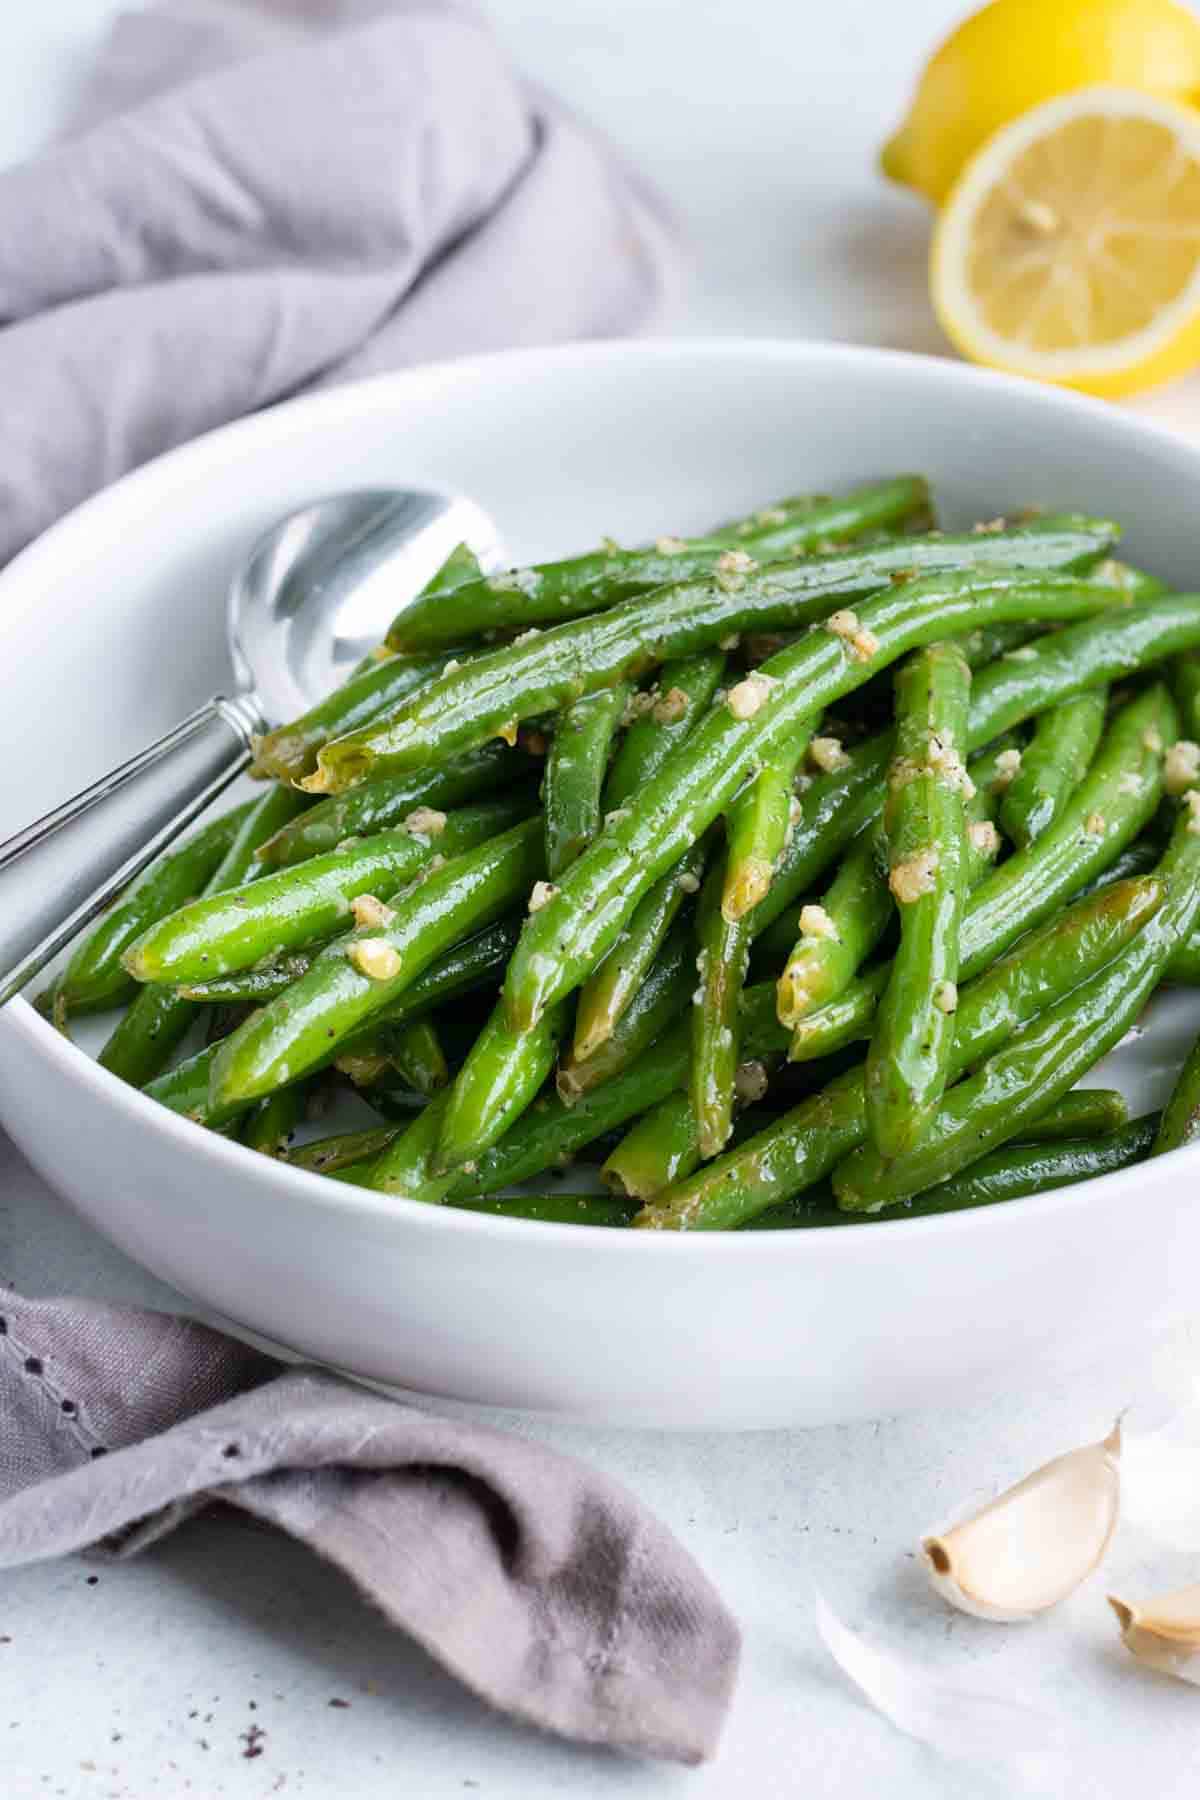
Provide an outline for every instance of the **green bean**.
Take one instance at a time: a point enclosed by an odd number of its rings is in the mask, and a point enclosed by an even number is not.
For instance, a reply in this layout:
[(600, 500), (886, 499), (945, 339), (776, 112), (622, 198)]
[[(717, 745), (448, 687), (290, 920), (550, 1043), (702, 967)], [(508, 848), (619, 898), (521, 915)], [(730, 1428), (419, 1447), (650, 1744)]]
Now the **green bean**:
[(201, 892), (233, 842), (243, 822), (255, 804), (253, 800), (205, 824), (173, 852), (155, 861), (101, 916), (95, 927), (75, 950), (57, 984), (57, 996), (63, 1008), (76, 1014), (103, 1011), (120, 1004), (137, 991), (137, 984), (123, 966), (122, 955), (129, 946), (149, 926)]
[(290, 1165), (320, 1174), (331, 1174), (378, 1157), (399, 1134), (394, 1126), (378, 1126), (324, 1138), (287, 1150), (282, 1159)]
[(795, 1027), (810, 1014), (824, 1008), (846, 988), (883, 935), (894, 915), (893, 902), (880, 864), (881, 846), (879, 831), (871, 827), (855, 840), (820, 903), (802, 908), (798, 920), (800, 933), (777, 984), (777, 1015), (784, 1026)]
[(1164, 1111), (1154, 1145), (1154, 1154), (1158, 1155), (1200, 1140), (1200, 1040), (1198, 1040), (1185, 1061)]
[[(1148, 930), (1163, 902), (1167, 884), (1155, 875), (1119, 885), (1077, 903), (1050, 924), (1030, 933), (1014, 950), (961, 990), (949, 1070), (951, 1080), (993, 1053), (1022, 1026), (1123, 955), (1139, 933)], [(734, 1229), (778, 1201), (789, 1199), (822, 1179), (867, 1137), (866, 1093), (863, 1067), (851, 1068), (756, 1137), (730, 1151), (655, 1198), (634, 1223), (641, 1229)]]
[(363, 728), (442, 675), (448, 651), (438, 653), (409, 656), (393, 655), (372, 659), (327, 697), (296, 719), (259, 737), (255, 742), (253, 774), (295, 784), (315, 770), (320, 750), (334, 738)]
[(534, 760), (498, 740), (446, 765), (370, 783), (312, 806), (273, 835), (257, 852), (260, 861), (271, 868), (284, 868), (336, 850), (350, 838), (369, 836), (405, 821), (418, 807), (449, 809), (532, 773)]
[(281, 1158), (303, 1114), (303, 1085), (278, 1091), (260, 1102), (248, 1113), (239, 1130), (240, 1141), (247, 1147), (265, 1155)]
[(1182, 734), (1191, 741), (1200, 740), (1200, 652), (1192, 650), (1172, 658), (1169, 673), (1173, 693), (1180, 716)]
[[(690, 1058), (688, 1021), (680, 1018), (651, 1043), (638, 1058), (567, 1105), (560, 1094), (544, 1094), (528, 1109), (499, 1143), (479, 1158), (475, 1173), (459, 1172), (448, 1192), (450, 1202), (507, 1188), (569, 1160), (587, 1145), (622, 1126), (686, 1084)], [(765, 983), (745, 990), (743, 1009), (743, 1038), (746, 1057), (768, 1059), (782, 1054), (787, 1041), (774, 1018), (772, 985)]]
[(978, 887), (968, 903), (959, 947), (964, 979), (1014, 942), (1020, 934), (1046, 918), (1134, 840), (1155, 813), (1162, 791), (1163, 751), (1176, 735), (1175, 710), (1165, 687), (1157, 683), (1133, 700), (1113, 721), (1092, 766), (1055, 821), (1033, 844), (1008, 859)]
[(314, 1069), (336, 1054), (340, 1045), (403, 994), (426, 968), (464, 937), (508, 913), (538, 879), (543, 868), (540, 819), (531, 819), (456, 857), (401, 896), (389, 922), (379, 927), (367, 927), (328, 946), (296, 984), (245, 1021), (222, 1045), (211, 1074), (212, 1103), (219, 1108), (264, 1095)]
[(635, 1209), (633, 1205), (610, 1194), (560, 1192), (541, 1195), (493, 1196), (452, 1200), (448, 1203), (455, 1209), (496, 1216), (548, 1223), (620, 1228), (628, 1225)]
[[(735, 795), (753, 766), (767, 766), (796, 751), (798, 732), (832, 701), (860, 687), (869, 675), (913, 648), (992, 617), (1067, 616), (1095, 603), (1098, 590), (1073, 577), (981, 573), (977, 570), (893, 585), (853, 614), (841, 613), (739, 684), (644, 788), (623, 818), (615, 819), (563, 878), (556, 894), (526, 927), (509, 968), (504, 991), (514, 1026), (527, 1029), (545, 1006), (577, 987), (608, 951), (647, 888), (701, 835)], [(1200, 599), (1192, 601), (1196, 635), (1200, 642)]]
[(644, 981), (614, 1023), (608, 1037), (581, 1062), (571, 1053), (560, 1065), (557, 1080), (558, 1092), (566, 1105), (576, 1104), (580, 1097), (625, 1069), (682, 1012), (695, 985), (695, 965), (691, 934), (686, 922), (680, 921), (669, 934), (660, 953)]
[(760, 950), (770, 958), (787, 957), (799, 932), (798, 916), (788, 910), (835, 862), (843, 850), (882, 814), (884, 776), (894, 748), (894, 733), (889, 730), (841, 754), (837, 766), (813, 778), (806, 778), (799, 800), (800, 815), (782, 854), (770, 890), (755, 910), (753, 926)]
[(889, 886), (899, 905), (901, 935), (888, 984), (881, 999), (866, 1064), (867, 1115), (871, 1137), (884, 1155), (897, 1155), (917, 1141), (944, 1091), (954, 1030), (962, 918), (967, 893), (965, 792), (969, 778), (958, 747), (965, 742), (971, 673), (957, 646), (943, 642), (923, 649), (899, 669), (896, 683), (897, 753), (889, 771), (884, 823), (889, 855)]
[(820, 1008), (798, 1019), (793, 1029), (787, 1060), (792, 1063), (807, 1062), (836, 1052), (855, 1042), (868, 1042), (872, 1035), (879, 1001), (890, 979), (891, 965), (889, 961), (880, 963), (860, 974)]
[(583, 986), (578, 999), (571, 1064), (586, 1062), (612, 1035), (614, 1028), (641, 986), (683, 902), (701, 884), (707, 849), (702, 840), (688, 850), (680, 861), (649, 890), (633, 914), (626, 931)]
[(259, 879), (246, 886), (198, 900), (150, 926), (125, 954), (125, 967), (140, 980), (180, 984), (222, 975), (344, 931), (357, 899), (367, 911), (370, 901), (387, 902), (439, 856), (455, 855), (508, 828), (531, 808), (528, 795), (497, 797), (447, 815), (435, 815), (436, 828), (398, 827), (345, 849)]
[[(1150, 689), (1118, 716), (1093, 768), (1054, 827), (975, 886), (966, 904), (960, 947), (962, 977), (976, 973), (1031, 926), (1051, 916), (1060, 903), (1073, 895), (1082, 897), (1127, 874), (1142, 873), (1157, 862), (1157, 852), (1147, 863), (1141, 855), (1122, 867), (1122, 848), (1153, 812), (1161, 786), (1162, 750), (1174, 727), (1169, 700), (1160, 686)], [(802, 1062), (869, 1035), (879, 987), (878, 973), (871, 978), (852, 981), (835, 1003), (802, 1020), (795, 1031), (790, 1059)], [(1189, 946), (1183, 945), (1171, 961), (1170, 972), (1184, 966)], [(969, 770), (985, 788), (979, 764), (973, 760)]]
[[(99, 1064), (131, 1085), (141, 1087), (161, 1072), (197, 1017), (195, 1004), (172, 988), (150, 984), (139, 991), (99, 1054)], [(208, 895), (243, 884), (257, 871), (256, 849), (280, 827), (305, 809), (304, 797), (287, 788), (275, 787), (263, 795), (245, 816), (228, 849), (203, 891)]]
[(645, 1201), (675, 1181), (685, 1178), (701, 1161), (699, 1131), (692, 1102), (686, 1093), (674, 1092), (638, 1118), (602, 1166), (602, 1174), (616, 1194)]
[(543, 787), (547, 874), (554, 881), (596, 837), (601, 824), (601, 796), (611, 745), (632, 688), (625, 682), (584, 697), (561, 711), (546, 760)]
[[(731, 804), (726, 818), (727, 844), (720, 907), (724, 919), (733, 925), (745, 919), (768, 893), (792, 821), (795, 757), (785, 757), (782, 763), (762, 768), (743, 788)], [(751, 927), (748, 923), (745, 929), (747, 950)]]
[(445, 1089), (421, 1111), (407, 1127), (397, 1134), (366, 1171), (366, 1184), (378, 1191), (428, 1204), (441, 1204), (455, 1178), (453, 1173), (437, 1175), (433, 1172), (432, 1161), (452, 1090)]
[(508, 1024), (504, 1007), (498, 1003), (454, 1081), (432, 1165), (439, 1174), (466, 1164), (496, 1143), (529, 1105), (550, 1075), (568, 1019), (565, 1002), (549, 1010), (532, 1030), (515, 1035)]
[(928, 490), (919, 477), (902, 477), (852, 492), (840, 500), (789, 501), (723, 527), (703, 540), (660, 539), (652, 549), (622, 550), (613, 546), (562, 561), (509, 571), (457, 587), (449, 600), (438, 589), (413, 601), (395, 619), (388, 633), (392, 647), (409, 649), (444, 643), (449, 636), (465, 637), (556, 623), (601, 609), (662, 584), (709, 574), (717, 557), (734, 543), (764, 560), (797, 553), (828, 540), (852, 537), (928, 513)]
[(737, 795), (728, 815), (728, 846), (725, 858), (713, 865), (702, 891), (697, 917), (699, 983), (693, 996), (690, 1091), (702, 1156), (714, 1155), (724, 1146), (732, 1128), (735, 1087), (741, 1048), (741, 998), (748, 968), (751, 938), (750, 911), (766, 891), (788, 827), (792, 764), (790, 757), (782, 767), (766, 767)]
[[(221, 1005), (247, 1003), (257, 1005), (275, 997), (301, 976), (311, 966), (312, 954), (298, 952), (266, 964), (236, 971), (204, 981), (183, 984), (169, 990), (188, 1002)], [(157, 991), (152, 984), (142, 990), (148, 994)]]
[(721, 650), (709, 650), (679, 661), (665, 664), (655, 687), (634, 698), (636, 713), (613, 760), (605, 790), (604, 803), (606, 812), (618, 809), (646, 783), (676, 747), (691, 735), (713, 699), (725, 669), (725, 656)]
[(1070, 796), (1087, 773), (1103, 733), (1107, 707), (1107, 688), (1098, 686), (1050, 708), (1037, 719), (1032, 740), (1023, 752), (1020, 770), (1005, 793), (1000, 808), (1000, 821), (1007, 835), (1019, 849), (1027, 847), (1056, 821)]
[(210, 1074), (221, 1044), (214, 1042), (147, 1083), (143, 1091), (150, 1097), (172, 1110), (210, 1128), (220, 1128), (246, 1111), (253, 1101), (233, 1102), (227, 1105), (212, 1105), (209, 1093)]
[[(837, 601), (878, 590), (881, 583), (931, 567), (956, 573), (914, 585), (925, 602), (923, 625), (933, 629), (928, 599), (949, 581), (962, 590), (987, 586), (1004, 570), (1003, 586), (1023, 583), (1031, 603), (1024, 612), (995, 606), (952, 610), (942, 624), (943, 635), (1001, 617), (1077, 617), (1104, 605), (1127, 604), (1117, 591), (1098, 583), (1088, 587), (1059, 576), (1060, 606), (1051, 603), (1057, 578), (1037, 573), (1094, 558), (1112, 531), (1106, 524), (1079, 522), (1075, 528), (953, 539), (909, 539), (825, 558), (816, 557), (756, 573), (728, 570), (715, 579), (672, 584), (603, 612), (553, 627), (530, 641), (479, 657), (429, 685), (382, 720), (327, 744), (319, 754), (318, 771), (303, 784), (314, 793), (336, 792), (375, 776), (418, 767), (460, 754), (494, 736), (514, 734), (519, 720), (562, 708), (588, 693), (640, 675), (657, 664), (711, 647), (732, 632), (777, 627), (792, 629), (822, 617)], [(879, 595), (864, 614), (863, 646), (878, 626), (891, 626), (911, 608)], [(908, 639), (882, 657), (841, 649), (857, 663), (853, 682), (835, 687), (830, 697), (845, 693), (915, 642)], [(808, 638), (772, 662), (801, 654), (806, 673), (816, 674)], [(1041, 605), (1032, 604), (1032, 586), (1040, 585)]]
[(971, 746), (982, 744), (1045, 709), (1087, 689), (1113, 682), (1200, 644), (1200, 595), (1172, 594), (1154, 601), (1115, 610), (1049, 633), (981, 670), (973, 685), (970, 731)]
[(413, 1020), (392, 1032), (387, 1041), (389, 1058), (404, 1082), (416, 1093), (429, 1097), (449, 1085), (450, 1077), (448, 1063), (435, 1026), (427, 1016)]
[(1150, 1150), (1157, 1124), (1157, 1115), (1149, 1115), (1100, 1138), (1031, 1146), (1005, 1146), (980, 1159), (958, 1176), (894, 1206), (885, 1207), (877, 1213), (848, 1213), (840, 1211), (829, 1197), (799, 1196), (777, 1205), (746, 1223), (746, 1230), (877, 1224), (884, 1221), (937, 1215), (1039, 1194), (1121, 1170), (1144, 1159)]
[(1081, 1139), (1099, 1137), (1117, 1131), (1128, 1122), (1128, 1109), (1122, 1094), (1118, 1090), (1093, 1088), (1071, 1090), (1028, 1125), (1019, 1141), (1023, 1143), (1067, 1139)]
[(921, 1144), (886, 1164), (872, 1148), (858, 1149), (834, 1173), (834, 1192), (843, 1211), (869, 1211), (906, 1198), (955, 1175), (968, 1164), (1005, 1141), (1019, 1136), (1027, 1121), (1045, 1111), (1124, 1036), (1161, 979), (1175, 944), (1200, 918), (1200, 816), (1186, 805), (1160, 868), (1167, 885), (1167, 900), (1134, 941), (1109, 965), (1023, 1027), (968, 1077), (947, 1093)]

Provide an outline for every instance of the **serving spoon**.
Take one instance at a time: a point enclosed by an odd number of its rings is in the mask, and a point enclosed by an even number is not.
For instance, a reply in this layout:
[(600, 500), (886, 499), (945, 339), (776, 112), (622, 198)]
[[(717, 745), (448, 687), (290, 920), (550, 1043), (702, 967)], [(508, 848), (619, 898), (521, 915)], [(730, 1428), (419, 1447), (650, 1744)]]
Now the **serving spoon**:
[(300, 714), (334, 689), (382, 638), (396, 612), (432, 578), (456, 546), (465, 542), (488, 573), (503, 565), (503, 552), (494, 524), (476, 504), (462, 497), (414, 489), (374, 489), (326, 496), (286, 516), (258, 540), (230, 582), (226, 634), (236, 683), (232, 694), (215, 696), (154, 743), (0, 845), (0, 1005), (4, 1004), (196, 818), (250, 764), (255, 736)]

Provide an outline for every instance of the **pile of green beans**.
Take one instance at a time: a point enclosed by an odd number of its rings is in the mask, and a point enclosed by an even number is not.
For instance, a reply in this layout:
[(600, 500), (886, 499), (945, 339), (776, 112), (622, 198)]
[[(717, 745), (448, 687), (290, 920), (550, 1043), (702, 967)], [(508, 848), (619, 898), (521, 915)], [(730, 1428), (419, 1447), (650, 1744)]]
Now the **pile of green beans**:
[[(407, 1200), (535, 1221), (660, 1230), (798, 1229), (924, 1216), (1040, 1194), (1200, 1140), (1200, 1043), (1161, 1114), (1130, 1123), (1119, 1093), (1075, 1086), (1126, 1033), (1160, 985), (1200, 984), (1200, 603), (1113, 559), (1117, 525), (1071, 511), (941, 533), (923, 479), (902, 474), (836, 495), (796, 495), (708, 530), (484, 576), (464, 546), (393, 621), (386, 641), (344, 686), (258, 744), (262, 796), (205, 825), (119, 899), (71, 956), (46, 999), (56, 1023), (122, 1007), (100, 1061), (172, 1110), (301, 1170)], [(306, 1121), (340, 1084), (373, 1122), (314, 1141)], [(545, 1190), (574, 1161), (595, 1165), (587, 1192)]]

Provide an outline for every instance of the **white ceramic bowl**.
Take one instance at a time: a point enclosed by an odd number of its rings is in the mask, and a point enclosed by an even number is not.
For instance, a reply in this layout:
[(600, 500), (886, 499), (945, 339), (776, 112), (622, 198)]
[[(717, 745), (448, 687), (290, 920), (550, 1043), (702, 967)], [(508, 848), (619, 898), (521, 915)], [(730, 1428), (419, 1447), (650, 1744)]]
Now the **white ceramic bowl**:
[[(1058, 1193), (973, 1213), (844, 1230), (678, 1237), (517, 1222), (390, 1201), (283, 1167), (185, 1122), (119, 1083), (17, 1001), (0, 1013), (0, 1119), (45, 1177), (127, 1252), (212, 1312), (295, 1351), (410, 1390), (603, 1420), (693, 1426), (756, 1426), (823, 1421), (957, 1400), (998, 1382), (1041, 1381), (1118, 1333), (1142, 1334), (1193, 1306), (1200, 1253), (1200, 1149)], [(356, 484), (430, 482), (468, 492), (491, 511), (520, 558), (569, 551), (609, 532), (626, 539), (694, 528), (781, 494), (911, 468), (928, 471), (951, 523), (1037, 502), (1113, 513), (1127, 522), (1126, 551), (1182, 586), (1200, 583), (1195, 527), (1200, 453), (1113, 409), (944, 362), (850, 348), (735, 342), (601, 345), (509, 354), (423, 369), (300, 400), (211, 435), (122, 481), (61, 523), (0, 576), (0, 718), (5, 721), (1, 837), (152, 736), (229, 678), (222, 641), (223, 591), (233, 565), (263, 526), (310, 495)], [(1160, 1003), (1151, 1031), (1115, 1061), (1138, 1106), (1158, 1097), (1200, 1016), (1190, 995)]]

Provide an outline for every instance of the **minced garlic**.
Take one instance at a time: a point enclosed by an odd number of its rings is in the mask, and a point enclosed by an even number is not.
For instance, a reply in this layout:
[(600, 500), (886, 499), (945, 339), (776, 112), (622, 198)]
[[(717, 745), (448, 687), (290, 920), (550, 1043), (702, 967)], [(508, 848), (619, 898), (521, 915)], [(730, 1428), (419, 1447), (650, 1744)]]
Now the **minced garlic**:
[(538, 912), (548, 904), (559, 892), (559, 888), (551, 883), (539, 880), (531, 891), (528, 904), (528, 910), (530, 914)]
[(827, 773), (836, 771), (846, 767), (850, 760), (839, 739), (831, 736), (817, 736), (811, 740), (808, 753), (810, 759), (818, 768)]
[(937, 847), (931, 846), (904, 859), (891, 869), (889, 877), (889, 888), (899, 903), (909, 904), (934, 890), (936, 872), (940, 865), (940, 856)]
[(396, 916), (393, 910), (372, 894), (363, 894), (354, 898), (351, 903), (351, 911), (355, 926), (382, 929), (391, 924)]
[(689, 698), (686, 692), (677, 686), (674, 686), (654, 702), (652, 710), (655, 722), (662, 725), (677, 723), (686, 716), (689, 705)]
[(402, 965), (400, 955), (394, 947), (385, 940), (368, 938), (356, 941), (348, 948), (348, 957), (361, 974), (373, 981), (390, 981), (399, 974)]
[(772, 688), (777, 685), (776, 679), (756, 670), (731, 688), (726, 695), (726, 705), (733, 716), (740, 721), (745, 721), (756, 716), (768, 698)]
[(802, 935), (817, 938), (830, 939), (840, 942), (840, 936), (834, 920), (825, 908), (817, 904), (807, 904), (801, 910), (799, 917), (799, 925)]
[(427, 806), (420, 806), (408, 814), (404, 820), (404, 827), (409, 833), (438, 837), (444, 832), (447, 822), (446, 813)]
[(1176, 796), (1195, 784), (1200, 777), (1200, 744), (1189, 740), (1179, 740), (1167, 752), (1164, 767), (1165, 786), (1168, 794)]

